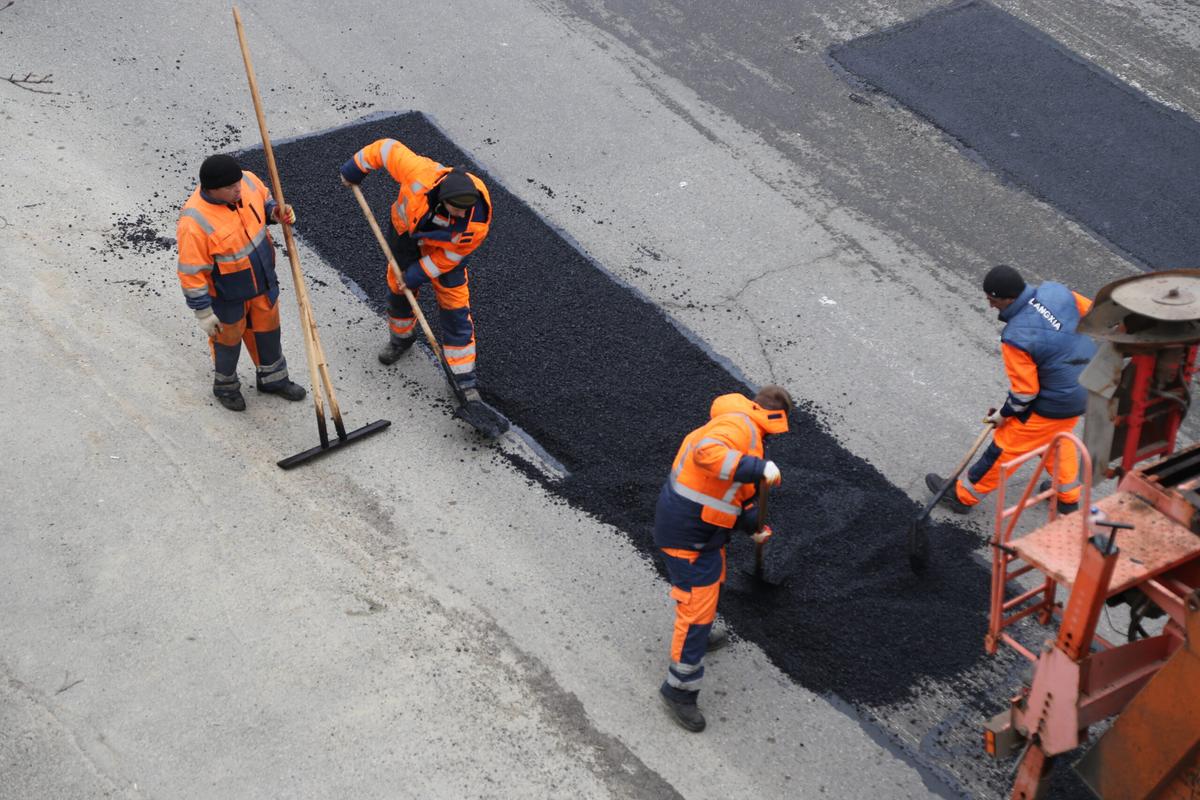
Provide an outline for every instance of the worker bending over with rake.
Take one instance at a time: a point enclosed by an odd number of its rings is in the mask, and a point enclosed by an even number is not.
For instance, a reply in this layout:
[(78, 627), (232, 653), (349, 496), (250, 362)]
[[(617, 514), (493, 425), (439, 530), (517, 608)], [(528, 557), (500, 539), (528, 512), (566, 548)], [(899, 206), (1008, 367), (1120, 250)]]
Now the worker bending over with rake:
[[(1005, 325), (1001, 333), (1001, 350), (1011, 389), (1002, 407), (984, 420), (994, 425), (993, 441), (967, 473), (940, 501), (956, 513), (965, 514), (998, 486), (999, 466), (1049, 443), (1060, 432), (1071, 432), (1086, 408), (1087, 392), (1077, 381), (1097, 349), (1092, 339), (1076, 332), (1081, 319), (1091, 307), (1092, 301), (1056, 282), (1046, 282), (1038, 286), (1027, 285), (1018, 271), (1009, 265), (998, 265), (989, 271), (982, 286), (989, 302)], [(1058, 449), (1059, 490), (1056, 498), (1059, 514), (1077, 511), (1081, 492), (1076, 448), (1069, 442), (1062, 442)], [(946, 481), (934, 473), (926, 474), (926, 485), (936, 493)]]
[(290, 205), (281, 211), (262, 181), (249, 171), (244, 172), (231, 156), (220, 154), (207, 157), (199, 169), (200, 184), (184, 205), (177, 225), (178, 275), (185, 299), (208, 338), (214, 363), (213, 393), (224, 407), (237, 412), (246, 409), (236, 369), (243, 340), (257, 369), (257, 391), (296, 401), (305, 398), (306, 390), (289, 379), (286, 361), (282, 353), (278, 304), (279, 288), (272, 240), (267, 229), (268, 221), (294, 223), (296, 216)]
[(667, 675), (659, 694), (676, 723), (694, 733), (704, 730), (706, 722), (696, 703), (704, 672), (703, 655), (728, 643), (725, 631), (712, 632), (720, 593), (726, 574), (725, 546), (734, 527), (752, 534), (758, 544), (773, 535), (768, 526), (758, 532), (756, 507), (752, 505), (759, 480), (774, 488), (782, 480), (778, 467), (766, 458), (766, 435), (788, 432), (788, 416), (794, 405), (790, 395), (781, 387), (769, 384), (760, 390), (753, 401), (736, 392), (717, 397), (711, 405), (710, 421), (686, 436), (674, 460), (670, 476), (662, 488), (656, 508), (654, 543), (663, 555), (677, 610)]
[[(462, 170), (450, 168), (416, 153), (395, 139), (384, 138), (365, 146), (341, 167), (341, 179), (346, 186), (359, 184), (370, 172), (384, 168), (400, 186), (398, 196), (391, 208), (391, 225), (386, 230), (386, 238), (403, 276), (403, 283), (415, 294), (424, 283), (431, 283), (438, 303), (443, 349), (449, 368), (467, 400), (479, 400), (474, 329), (471, 313), (466, 259), (487, 239), (492, 211), (489, 193), (480, 179)], [(387, 270), (390, 340), (377, 356), (384, 365), (394, 364), (415, 342), (416, 317), (391, 269)]]

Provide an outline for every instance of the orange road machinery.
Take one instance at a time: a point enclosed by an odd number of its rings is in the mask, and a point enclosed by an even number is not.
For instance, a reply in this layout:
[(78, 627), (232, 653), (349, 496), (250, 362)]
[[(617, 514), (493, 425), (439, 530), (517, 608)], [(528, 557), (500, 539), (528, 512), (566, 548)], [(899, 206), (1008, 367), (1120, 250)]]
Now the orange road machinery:
[[(1011, 798), (1044, 798), (1053, 759), (1087, 743), (1089, 726), (1117, 717), (1074, 767), (1102, 800), (1200, 798), (1200, 444), (1174, 453), (1176, 435), (1190, 403), (1189, 387), (1200, 341), (1200, 270), (1180, 270), (1127, 278), (1104, 287), (1079, 328), (1102, 342), (1080, 381), (1090, 391), (1083, 444), (1071, 434), (1060, 434), (1049, 445), (1001, 467), (994, 537), (990, 620), (985, 645), (989, 654), (1006, 644), (1033, 663), (1032, 681), (985, 728), (986, 750), (998, 758), (1020, 751)], [(1081, 511), (1058, 517), (1051, 502), (1048, 523), (1028, 534), (1013, 536), (1023, 510), (1055, 495), (1058, 485), (1056, 449), (1070, 438), (1083, 457)], [(1031, 616), (1045, 626), (1058, 619), (1058, 633), (1033, 650), (1019, 641), (1009, 627)], [(1128, 606), (1126, 641), (1108, 641), (1095, 632), (1102, 612)], [(1026, 462), (1041, 458), (1016, 504), (1006, 508), (1004, 492), (1008, 478)], [(1092, 484), (1109, 476), (1120, 477), (1116, 493), (1092, 503)], [(1044, 472), (1050, 474), (1052, 486), (1035, 489)], [(1140, 468), (1138, 463), (1160, 456), (1159, 461)]]
[[(278, 466), (286, 470), (325, 454), (335, 448), (353, 443), (385, 429), (391, 424), (389, 420), (378, 420), (348, 433), (344, 424), (302, 272), (290, 223), (281, 222), (298, 305), (320, 441), (319, 445), (278, 461)], [(286, 206), (271, 144), (250, 54), (238, 9), (234, 6), (233, 15), (255, 112), (259, 126), (274, 197), (280, 208)], [(327, 395), (337, 437), (332, 440), (328, 436), (322, 387)]]

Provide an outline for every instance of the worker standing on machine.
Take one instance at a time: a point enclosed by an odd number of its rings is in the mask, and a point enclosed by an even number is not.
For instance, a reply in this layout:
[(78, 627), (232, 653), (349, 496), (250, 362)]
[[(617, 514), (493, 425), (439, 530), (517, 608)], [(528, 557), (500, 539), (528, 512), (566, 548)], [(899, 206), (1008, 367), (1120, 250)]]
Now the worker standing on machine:
[[(982, 285), (990, 306), (996, 309), (1005, 325), (1001, 333), (1001, 350), (1011, 389), (1001, 409), (984, 419), (996, 427), (991, 445), (940, 502), (956, 513), (965, 514), (998, 486), (999, 466), (1049, 443), (1057, 433), (1072, 431), (1087, 407), (1087, 390), (1078, 383), (1080, 375), (1096, 351), (1096, 344), (1087, 336), (1077, 333), (1078, 323), (1092, 306), (1090, 300), (1058, 283), (1048, 281), (1038, 286), (1027, 285), (1017, 269), (1001, 264), (989, 270)], [(1081, 489), (1078, 477), (1078, 455), (1072, 443), (1062, 442), (1058, 451), (1059, 491), (1056, 498), (1059, 514), (1077, 511)], [(928, 488), (936, 493), (946, 481), (932, 472), (925, 477)]]
[[(686, 436), (674, 460), (670, 476), (662, 488), (656, 508), (654, 543), (663, 555), (671, 586), (670, 597), (676, 601), (676, 617), (671, 645), (671, 662), (659, 695), (677, 723), (692, 733), (704, 730), (706, 722), (697, 705), (705, 653), (725, 646), (727, 635), (712, 632), (722, 583), (725, 579), (725, 548), (732, 528), (753, 532), (758, 528), (756, 508), (750, 504), (755, 497), (759, 480), (774, 488), (782, 480), (778, 467), (766, 457), (765, 436), (788, 432), (788, 416), (794, 405), (789, 393), (781, 387), (769, 384), (760, 390), (753, 401), (736, 392), (716, 397), (711, 406), (710, 421)], [(772, 536), (770, 528), (752, 534), (757, 544)]]

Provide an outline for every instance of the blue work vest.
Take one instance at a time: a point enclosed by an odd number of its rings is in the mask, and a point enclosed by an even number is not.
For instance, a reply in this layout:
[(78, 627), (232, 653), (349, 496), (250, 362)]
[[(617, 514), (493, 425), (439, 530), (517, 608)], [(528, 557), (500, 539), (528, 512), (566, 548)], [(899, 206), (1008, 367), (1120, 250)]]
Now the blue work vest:
[(1000, 319), (1006, 323), (1001, 335), (1001, 341), (1028, 353), (1038, 368), (1039, 393), (1030, 407), (1033, 412), (1048, 418), (1064, 419), (1081, 415), (1086, 410), (1087, 392), (1078, 382), (1079, 376), (1096, 352), (1096, 345), (1090, 338), (1076, 332), (1080, 316), (1073, 293), (1065, 285), (1047, 281), (1039, 286), (1028, 285), (1009, 307), (1000, 312)]

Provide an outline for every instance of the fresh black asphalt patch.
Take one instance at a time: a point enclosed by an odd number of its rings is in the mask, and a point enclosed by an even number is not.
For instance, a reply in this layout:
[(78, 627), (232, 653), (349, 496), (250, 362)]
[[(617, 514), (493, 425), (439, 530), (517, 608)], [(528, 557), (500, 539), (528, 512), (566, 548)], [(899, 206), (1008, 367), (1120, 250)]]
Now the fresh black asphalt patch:
[[(653, 557), (651, 530), (656, 497), (682, 436), (707, 419), (710, 401), (720, 393), (749, 390), (673, 325), (657, 307), (616, 281), (451, 142), (420, 113), (369, 120), (275, 146), (286, 198), (299, 210), (298, 235), (367, 293), (370, 305), (382, 316), (385, 306), (384, 261), (351, 193), (339, 184), (338, 167), (358, 149), (380, 137), (393, 137), (447, 165), (463, 165), (487, 182), (495, 206), (490, 238), (469, 263), (483, 395), (570, 470), (569, 478), (547, 485), (575, 506), (624, 531), (642, 551)], [(929, 774), (982, 798), (1006, 786), (1008, 764), (992, 765), (981, 753), (979, 726), (1016, 688), (1012, 659), (983, 657), (989, 574), (974, 557), (979, 535), (946, 524), (932, 526), (933, 565), (924, 580), (911, 575), (904, 550), (904, 531), (920, 507), (869, 464), (845, 449), (823, 428), (810, 408), (795, 412), (791, 433), (769, 444), (784, 476), (783, 488), (774, 495), (771, 512), (779, 532), (768, 548), (767, 576), (786, 583), (769, 597), (729, 592), (721, 601), (722, 612), (737, 634), (759, 645), (786, 674), (814, 692), (839, 696), (893, 737), (903, 728), (927, 740), (904, 751)], [(397, 189), (389, 176), (371, 176), (362, 186), (383, 225)], [(934, 694), (957, 710), (953, 724), (905, 710), (903, 720), (890, 716), (895, 705), (915, 708)], [(743, 536), (732, 547), (730, 570), (750, 569), (753, 547)], [(265, 177), (261, 150), (243, 154), (244, 165)], [(716, 667), (711, 671), (710, 692), (732, 678)], [(378, 367), (372, 352), (362, 354), (364, 370)], [(386, 326), (378, 321), (379, 343), (385, 342)], [(654, 701), (655, 686), (646, 686), (647, 703)], [(516, 178), (537, 186), (539, 175)]]
[(830, 56), (850, 73), (891, 96), (938, 127), (1007, 179), (1048, 203), (1103, 238), (1127, 256), (1154, 270), (1194, 266), (1200, 258), (1200, 147), (1200, 123), (1156, 101), (1074, 53), (1040, 31), (981, 0), (970, 0), (939, 9), (906, 23), (831, 48)]

